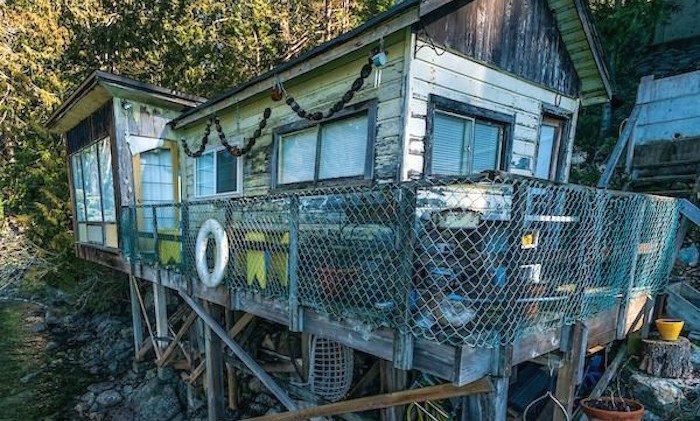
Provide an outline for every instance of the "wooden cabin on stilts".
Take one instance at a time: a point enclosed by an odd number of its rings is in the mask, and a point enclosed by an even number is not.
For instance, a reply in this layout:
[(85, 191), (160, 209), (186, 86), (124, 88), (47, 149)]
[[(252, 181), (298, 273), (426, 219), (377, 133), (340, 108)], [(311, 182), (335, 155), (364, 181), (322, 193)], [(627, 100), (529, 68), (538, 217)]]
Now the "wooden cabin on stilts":
[[(173, 365), (193, 387), (205, 386), (210, 420), (221, 419), (226, 409), (241, 409), (239, 377), (252, 373), (285, 412), (263, 418), (275, 420), (336, 416), (359, 421), (363, 411), (378, 410), (383, 420), (403, 420), (420, 410), (452, 419), (507, 419), (509, 387), (526, 361), (546, 361), (557, 374), (552, 393), (571, 412), (587, 356), (647, 324), (654, 296), (666, 281), (675, 251), (675, 235), (681, 216), (675, 199), (592, 189), (567, 183), (579, 107), (609, 100), (610, 87), (594, 27), (582, 0), (405, 0), (357, 28), (208, 101), (97, 70), (57, 110), (46, 125), (66, 141), (77, 256), (122, 271), (130, 284), (136, 360), (154, 357), (158, 367)], [(263, 329), (285, 340), (261, 344), (252, 340)], [(275, 365), (258, 358), (262, 354), (278, 358)]]

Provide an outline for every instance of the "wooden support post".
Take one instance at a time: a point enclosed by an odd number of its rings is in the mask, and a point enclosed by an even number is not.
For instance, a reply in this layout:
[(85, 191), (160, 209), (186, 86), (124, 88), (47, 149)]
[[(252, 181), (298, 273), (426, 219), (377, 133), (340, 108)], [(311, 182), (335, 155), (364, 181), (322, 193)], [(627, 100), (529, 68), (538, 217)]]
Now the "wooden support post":
[(162, 352), (168, 345), (168, 341), (163, 339), (169, 337), (168, 324), (167, 307), (166, 294), (167, 294), (165, 286), (153, 283), (153, 290), (155, 314), (155, 318), (157, 343)]
[[(223, 353), (221, 340), (208, 325), (205, 328), (205, 353), (208, 418), (211, 421), (217, 421), (223, 418), (224, 413), (223, 392)], [(210, 306), (205, 302), (205, 308), (214, 320), (220, 319), (220, 311), (215, 304)]]
[(491, 417), (487, 418), (496, 421), (506, 421), (508, 413), (508, 399), (509, 377), (493, 377), (492, 380), (494, 390), (489, 397), (491, 401)]
[(627, 281), (622, 292), (623, 296), (618, 315), (617, 330), (616, 335), (618, 339), (625, 339), (627, 332), (627, 314), (631, 298), (631, 293), (634, 286), (638, 259), (639, 255), (638, 250), (640, 244), (646, 209), (646, 202), (642, 201), (643, 206), (635, 216), (630, 234), (634, 239), (633, 246), (628, 260), (629, 264), (629, 271)]
[[(582, 382), (588, 339), (588, 329), (584, 324), (579, 322), (574, 325), (570, 337), (571, 340), (566, 357), (562, 361), (562, 367), (558, 370), (555, 394), (556, 398), (563, 404), (566, 409), (568, 414), (572, 414), (576, 388)], [(565, 420), (564, 414), (556, 407), (553, 417), (553, 421), (561, 421)]]
[(636, 104), (630, 115), (606, 164), (605, 168), (597, 185), (598, 188), (607, 188), (610, 180), (611, 179), (618, 162), (631, 136), (632, 129), (636, 126), (638, 116), (640, 114), (642, 105)]
[[(407, 388), (408, 378), (408, 371), (397, 369), (392, 362), (384, 360), (380, 360), (380, 380), (382, 393), (390, 393), (403, 391)], [(386, 421), (403, 420), (406, 408), (404, 406), (393, 406), (382, 410), (381, 413), (381, 420)]]
[[(237, 374), (231, 363), (226, 363), (228, 408), (232, 410), (238, 409), (238, 389)], [(226, 330), (230, 332), (230, 331), (234, 324), (234, 312), (226, 308), (225, 313)]]
[(135, 357), (135, 361), (139, 361), (140, 350), (144, 341), (143, 334), (143, 330), (141, 317), (141, 313), (136, 290), (135, 292), (136, 284), (136, 279), (131, 275), (129, 276), (130, 298), (131, 310)]
[(287, 394), (260, 366), (242, 347), (229, 337), (225, 329), (221, 327), (217, 321), (211, 317), (207, 311), (195, 301), (181, 290), (180, 294), (184, 301), (198, 314), (205, 325), (223, 341), (233, 352), (255, 375), (275, 396), (288, 410), (297, 410), (297, 405)]
[(293, 332), (299, 332), (303, 331), (303, 309), (300, 304), (298, 293), (299, 288), (298, 281), (298, 262), (299, 258), (298, 243), (299, 219), (299, 202), (297, 197), (291, 197), (289, 204), (290, 208), (289, 213), (289, 242), (288, 265), (288, 276), (289, 280), (288, 287), (289, 319), (289, 330)]

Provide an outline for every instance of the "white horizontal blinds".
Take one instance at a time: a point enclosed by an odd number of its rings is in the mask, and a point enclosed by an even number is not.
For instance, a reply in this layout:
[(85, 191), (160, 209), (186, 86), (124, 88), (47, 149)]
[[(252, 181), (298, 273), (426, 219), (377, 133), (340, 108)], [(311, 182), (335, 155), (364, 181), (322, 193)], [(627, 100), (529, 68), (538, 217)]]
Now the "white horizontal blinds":
[(116, 210), (112, 166), (111, 151), (109, 138), (104, 138), (102, 141), (98, 142), (101, 189), (101, 196), (105, 222), (116, 222)]
[(309, 181), (314, 180), (318, 128), (314, 127), (309, 129), (282, 136), (280, 144), (278, 174), (278, 182), (282, 184)]
[(537, 154), (537, 159), (534, 176), (537, 178), (546, 179), (550, 177), (554, 147), (556, 142), (558, 128), (554, 126), (542, 124), (540, 128), (538, 147)]
[(350, 118), (326, 124), (321, 127), (321, 147), (318, 179), (328, 179), (359, 176), (364, 175), (366, 164), (368, 136), (368, 119), (366, 114), (361, 116)]
[(482, 122), (477, 120), (475, 124), (473, 142), (470, 173), (479, 173), (486, 170), (492, 170), (497, 169), (498, 165), (500, 144), (503, 136), (503, 127), (499, 125)]
[(224, 150), (216, 151), (216, 193), (222, 193), (233, 192), (237, 191), (238, 177), (237, 158), (233, 156), (228, 152)]
[(215, 169), (214, 154), (210, 153), (206, 153), (197, 158), (195, 162), (195, 195), (199, 197), (213, 195), (216, 190), (214, 174)]
[(473, 124), (473, 120), (447, 113), (436, 111), (434, 115), (433, 124), (432, 157), (432, 173), (439, 175), (461, 175), (466, 174), (468, 170), (466, 160), (468, 143), (471, 136), (471, 129)]
[(80, 154), (75, 154), (71, 156), (72, 173), (73, 179), (74, 196), (76, 207), (76, 218), (78, 222), (82, 222), (86, 220), (86, 213), (84, 192), (83, 185), (83, 180), (82, 167), (80, 158)]
[(93, 144), (81, 152), (82, 170), (84, 183), (83, 183), (86, 205), (87, 221), (92, 222), (103, 222), (101, 194), (101, 187), (99, 181), (99, 171), (97, 149), (97, 144)]
[[(168, 149), (154, 149), (140, 154), (141, 172), (141, 200), (143, 205), (150, 205), (175, 202), (175, 188), (173, 182), (173, 165), (172, 152)], [(157, 221), (159, 228), (174, 228), (175, 224), (174, 214), (171, 208), (158, 209)], [(153, 218), (151, 209), (148, 207), (148, 214), (144, 216), (144, 231), (149, 232), (153, 232)]]

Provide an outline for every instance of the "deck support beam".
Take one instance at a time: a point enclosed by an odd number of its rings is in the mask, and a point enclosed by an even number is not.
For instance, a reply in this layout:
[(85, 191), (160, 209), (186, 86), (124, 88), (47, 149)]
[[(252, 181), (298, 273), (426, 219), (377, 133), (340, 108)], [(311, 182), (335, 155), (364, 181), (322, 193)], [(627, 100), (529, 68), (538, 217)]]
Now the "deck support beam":
[(233, 352), (255, 375), (277, 398), (288, 410), (293, 411), (297, 410), (297, 405), (279, 385), (275, 381), (270, 375), (266, 373), (253, 357), (248, 354), (242, 347), (229, 337), (225, 329), (220, 326), (218, 322), (209, 315), (207, 311), (194, 300), (181, 290), (180, 294), (183, 299), (200, 317), (204, 324), (226, 344)]
[[(571, 327), (564, 327), (564, 329), (570, 329), (570, 333), (561, 335), (570, 338), (566, 346), (567, 352), (557, 373), (557, 380), (555, 394), (556, 398), (563, 404), (569, 414), (573, 413), (573, 407), (576, 388), (582, 381), (588, 341), (588, 327), (584, 324), (580, 322)], [(566, 419), (564, 415), (558, 407), (554, 407), (553, 421), (562, 421)]]
[[(209, 421), (217, 421), (223, 418), (224, 413), (223, 390), (223, 353), (221, 339), (214, 333), (209, 325), (205, 324), (204, 340), (205, 342), (205, 354), (207, 395), (208, 417)], [(220, 319), (221, 312), (216, 305), (208, 305), (205, 301), (205, 308), (214, 320)]]
[(144, 340), (140, 306), (138, 300), (138, 295), (137, 297), (135, 278), (131, 275), (129, 275), (130, 304), (131, 310), (135, 357), (135, 362), (140, 360), (140, 351)]
[[(380, 360), (380, 380), (382, 393), (391, 393), (403, 391), (408, 387), (408, 372), (397, 368), (395, 366), (391, 361)], [(404, 420), (406, 407), (404, 406), (393, 406), (381, 410), (380, 413), (382, 421)]]
[(163, 352), (169, 343), (163, 338), (167, 338), (169, 334), (168, 325), (166, 290), (166, 287), (160, 284), (154, 283), (153, 286), (153, 291), (155, 315), (156, 333), (157, 339), (156, 343)]

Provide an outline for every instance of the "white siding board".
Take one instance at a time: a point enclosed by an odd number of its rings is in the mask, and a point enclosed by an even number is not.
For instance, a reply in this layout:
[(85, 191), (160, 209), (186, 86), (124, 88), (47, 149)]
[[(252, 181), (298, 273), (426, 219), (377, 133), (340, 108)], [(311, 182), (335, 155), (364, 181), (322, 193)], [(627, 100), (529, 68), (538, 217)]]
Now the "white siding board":
[[(578, 101), (542, 87), (449, 51), (439, 55), (428, 46), (418, 41), (422, 46), (412, 59), (411, 69), (410, 116), (407, 123), (407, 130), (409, 138), (408, 148), (404, 155), (404, 178), (419, 176), (423, 170), (423, 140), (426, 135), (426, 118), (429, 96), (433, 94), (489, 110), (495, 111), (515, 117), (510, 162), (511, 173), (531, 176), (533, 172), (543, 105), (555, 108), (574, 115), (578, 110)], [(570, 148), (575, 128), (575, 117), (571, 123), (572, 128), (568, 146)], [(570, 156), (564, 164), (568, 169)]]

